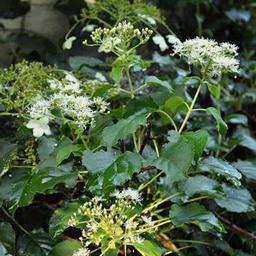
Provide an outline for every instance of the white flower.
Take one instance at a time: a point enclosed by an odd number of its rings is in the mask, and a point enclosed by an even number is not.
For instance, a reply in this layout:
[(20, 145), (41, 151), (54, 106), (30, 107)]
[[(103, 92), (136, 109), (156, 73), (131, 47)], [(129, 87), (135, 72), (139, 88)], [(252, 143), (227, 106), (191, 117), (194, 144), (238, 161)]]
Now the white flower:
[(162, 38), (162, 36), (158, 34), (159, 35), (155, 35), (152, 39), (155, 44), (159, 46), (160, 50), (163, 51), (167, 50), (169, 48), (164, 38), (163, 36)]
[(48, 124), (49, 120), (48, 117), (44, 117), (40, 119), (32, 119), (27, 123), (26, 127), (32, 129), (33, 129), (33, 135), (36, 137), (40, 137), (44, 134), (49, 135), (51, 134), (50, 128)]
[(146, 224), (153, 225), (153, 223), (152, 219), (147, 217), (148, 216), (142, 215), (141, 217)]
[(96, 229), (97, 231), (98, 225), (95, 223), (88, 223), (87, 226), (88, 231), (90, 232), (94, 232)]
[(219, 76), (223, 73), (238, 73), (239, 61), (236, 59), (238, 47), (233, 44), (227, 43), (221, 43), (219, 44), (215, 41), (210, 39), (197, 37), (193, 39), (185, 40), (183, 43), (169, 36), (170, 41), (169, 42), (173, 44), (173, 50), (175, 54), (186, 57), (189, 64), (194, 64), (199, 66), (203, 70), (208, 73), (212, 77)]
[(90, 250), (87, 248), (82, 248), (78, 249), (75, 253), (74, 252), (72, 256), (89, 256), (90, 254)]
[(48, 80), (49, 85), (51, 89), (55, 90), (61, 88), (62, 86), (62, 84), (59, 80), (55, 79), (51, 79), (53, 80)]
[(107, 81), (106, 77), (101, 73), (100, 72), (96, 72), (95, 77), (97, 80), (105, 82), (106, 81)]
[(125, 189), (121, 191), (117, 190), (113, 193), (112, 192), (112, 196), (118, 198), (116, 199), (128, 198), (138, 202), (141, 202), (142, 199), (138, 191), (134, 189), (130, 188), (126, 188), (128, 189)]
[(180, 44), (181, 42), (176, 36), (172, 35), (167, 35), (166, 37), (169, 43), (172, 44)]
[(141, 237), (142, 236), (136, 235), (131, 234), (126, 237), (131, 241), (129, 242), (136, 243), (141, 243), (145, 240)]
[(29, 116), (30, 114), (31, 119), (40, 119), (46, 116), (49, 117), (50, 117), (51, 113), (50, 112), (50, 108), (51, 102), (47, 100), (37, 97), (35, 100), (36, 102), (28, 108)]

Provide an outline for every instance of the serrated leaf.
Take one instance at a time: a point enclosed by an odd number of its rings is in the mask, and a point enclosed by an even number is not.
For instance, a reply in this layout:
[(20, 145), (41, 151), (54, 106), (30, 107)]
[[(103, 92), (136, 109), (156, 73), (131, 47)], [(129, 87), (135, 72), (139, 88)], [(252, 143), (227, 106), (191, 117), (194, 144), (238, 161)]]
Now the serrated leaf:
[(30, 256), (47, 256), (48, 254), (51, 250), (53, 245), (53, 241), (50, 238), (47, 233), (46, 233), (41, 230), (36, 230), (31, 232), (29, 236), (25, 234), (19, 237), (17, 244), (18, 250), (17, 256), (25, 256), (23, 255)]
[(129, 135), (136, 132), (137, 129), (141, 126), (145, 125), (146, 123), (146, 114), (137, 113), (133, 115), (128, 117), (129, 118), (119, 120), (117, 123), (104, 129), (102, 135), (102, 145), (104, 145), (110, 147), (116, 144), (120, 139), (124, 139)]
[(67, 240), (60, 242), (54, 246), (54, 247), (50, 253), (49, 256), (71, 256), (77, 251), (81, 248), (82, 248), (82, 244), (78, 240), (70, 239), (71, 240)]
[(43, 161), (47, 159), (54, 151), (57, 146), (57, 142), (56, 139), (44, 136), (43, 136), (39, 138), (39, 144), (37, 150), (39, 157), (40, 161)]
[(238, 160), (237, 162), (233, 163), (234, 167), (236, 167), (245, 177), (249, 179), (254, 180), (256, 181), (256, 164), (253, 162), (248, 161), (244, 161)]
[(160, 79), (155, 76), (147, 76), (145, 80), (145, 84), (151, 85), (155, 85), (162, 86), (166, 88), (170, 91), (172, 91), (172, 88), (169, 82), (165, 81)]
[(97, 58), (84, 56), (74, 56), (69, 58), (69, 63), (72, 69), (74, 70), (78, 70), (84, 66), (94, 67), (97, 66), (101, 66), (105, 65), (103, 61)]
[(0, 255), (4, 256), (13, 255), (15, 254), (15, 242), (16, 236), (15, 232), (12, 227), (10, 223), (4, 222), (0, 222)]
[(180, 206), (176, 204), (171, 206), (170, 215), (170, 217), (174, 225), (182, 225), (186, 223), (189, 223), (194, 224), (200, 227), (200, 228), (203, 232), (210, 231), (214, 228), (217, 228), (220, 232), (223, 229), (217, 218), (216, 218), (214, 214), (206, 210), (204, 206), (197, 203), (192, 203), (186, 206)]
[(68, 223), (68, 222), (75, 211), (79, 208), (80, 204), (77, 202), (71, 202), (73, 203), (69, 203), (66, 207), (60, 208), (54, 211), (54, 213), (51, 218), (49, 222), (49, 233), (52, 238), (55, 238), (59, 236), (64, 230), (70, 226)]
[(184, 179), (194, 157), (194, 152), (192, 144), (183, 136), (178, 134), (177, 132), (169, 133), (169, 140), (170, 142), (164, 145), (159, 158), (156, 159), (150, 164), (163, 171), (166, 173), (165, 184), (170, 186), (174, 182)]
[(80, 149), (78, 145), (69, 145), (65, 146), (59, 149), (56, 156), (56, 161), (57, 165), (60, 165), (62, 162), (70, 157), (71, 153), (79, 151), (79, 149)]
[(12, 156), (17, 150), (17, 145), (8, 141), (4, 139), (0, 139), (0, 177), (2, 173), (3, 175), (4, 173), (4, 172), (3, 168), (6, 162), (8, 162), (9, 159), (10, 161)]
[(242, 177), (241, 173), (234, 167), (230, 164), (227, 162), (223, 161), (223, 160), (212, 157), (207, 157), (202, 160), (199, 166), (199, 168), (201, 171), (208, 172), (212, 174), (214, 174), (218, 176), (223, 176), (228, 180), (232, 181), (235, 184), (239, 185), (240, 183), (239, 181)]
[(89, 172), (89, 173), (94, 174), (101, 173), (105, 170), (116, 160), (117, 156), (117, 155), (112, 152), (110, 152), (102, 150), (96, 152), (92, 152), (92, 151), (87, 150), (83, 153), (82, 162), (85, 167), (86, 167)]
[(144, 240), (140, 243), (132, 243), (132, 244), (138, 252), (139, 251), (142, 256), (159, 256), (163, 255), (163, 254), (165, 250), (159, 246), (159, 245), (152, 241), (148, 240)]
[(120, 155), (104, 172), (103, 186), (106, 193), (110, 193), (112, 191), (118, 186), (120, 186), (124, 184), (124, 183), (132, 178), (133, 174), (140, 171), (142, 164), (142, 159), (139, 154), (127, 151), (125, 153)]
[(218, 131), (221, 135), (225, 135), (227, 131), (228, 128), (227, 125), (222, 118), (220, 113), (217, 109), (213, 107), (210, 107), (206, 109), (208, 113), (209, 113), (213, 116), (216, 121), (217, 125), (217, 129)]
[(163, 110), (169, 114), (171, 116), (175, 116), (178, 111), (186, 111), (187, 109), (185, 105), (184, 104), (184, 99), (182, 97), (178, 96), (172, 96), (166, 101), (165, 102), (163, 106)]
[(218, 187), (218, 183), (214, 180), (202, 175), (195, 175), (197, 176), (189, 177), (186, 181), (182, 186), (182, 189), (189, 197), (194, 195), (195, 194), (199, 193), (208, 194), (214, 194), (217, 192), (216, 189)]
[(195, 160), (198, 161), (205, 148), (207, 144), (208, 139), (208, 135), (207, 131), (203, 130), (199, 130), (195, 132), (187, 132), (183, 133), (183, 137), (184, 135), (193, 145), (194, 146)]
[(219, 199), (215, 199), (215, 201), (220, 207), (224, 208), (229, 211), (239, 213), (245, 212), (254, 211), (254, 205), (253, 200), (249, 191), (245, 189), (235, 188), (229, 186), (223, 183), (222, 187), (225, 194), (224, 198)]
[(0, 191), (0, 196), (7, 204), (11, 212), (14, 213), (17, 208), (30, 204), (35, 194), (45, 192), (49, 190), (53, 190), (56, 185), (62, 183), (66, 184), (71, 187), (76, 184), (77, 175), (77, 171), (73, 171), (71, 166), (63, 165), (58, 168), (50, 167), (46, 167), (37, 171), (36, 173), (31, 173), (30, 169), (14, 169), (10, 171), (9, 175), (4, 176), (0, 181), (1, 190)]
[(237, 144), (244, 147), (254, 151), (256, 151), (256, 140), (251, 134), (249, 130), (245, 128), (239, 127), (234, 134), (233, 137), (234, 138), (237, 140)]
[(246, 116), (242, 114), (232, 114), (228, 115), (225, 119), (226, 122), (234, 124), (240, 124), (246, 126), (248, 125), (248, 120), (247, 116)]

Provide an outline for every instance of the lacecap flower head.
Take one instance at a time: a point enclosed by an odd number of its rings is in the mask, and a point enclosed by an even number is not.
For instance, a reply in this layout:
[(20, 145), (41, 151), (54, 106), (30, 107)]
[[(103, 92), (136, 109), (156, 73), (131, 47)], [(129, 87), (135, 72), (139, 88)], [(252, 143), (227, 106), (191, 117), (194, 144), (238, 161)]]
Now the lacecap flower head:
[(168, 40), (173, 46), (174, 55), (176, 54), (187, 59), (188, 63), (198, 66), (202, 73), (211, 77), (218, 77), (226, 73), (238, 73), (239, 65), (239, 60), (236, 58), (238, 54), (238, 48), (236, 45), (228, 43), (218, 43), (214, 40), (210, 39), (197, 37), (193, 39), (189, 39), (182, 42), (177, 38), (173, 36), (169, 36)]

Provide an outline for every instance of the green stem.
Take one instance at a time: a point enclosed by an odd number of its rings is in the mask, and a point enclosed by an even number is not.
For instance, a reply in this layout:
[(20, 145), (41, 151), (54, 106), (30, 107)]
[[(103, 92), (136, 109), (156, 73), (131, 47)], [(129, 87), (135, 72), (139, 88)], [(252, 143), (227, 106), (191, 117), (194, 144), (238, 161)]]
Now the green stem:
[(0, 112), (0, 116), (18, 116), (21, 114), (17, 113), (14, 113), (4, 112)]
[(17, 222), (15, 218), (12, 217), (4, 207), (1, 207), (2, 212), (7, 216), (5, 217), (8, 217), (19, 229), (29, 237), (30, 237), (31, 240), (35, 242), (35, 243), (39, 245), (38, 243), (30, 233)]
[(187, 113), (183, 122), (179, 130), (180, 135), (181, 134), (191, 114), (193, 110), (193, 109), (198, 97), (202, 86), (202, 82), (201, 82), (198, 87), (192, 102)]
[(167, 117), (168, 118), (175, 129), (175, 131), (178, 131), (178, 129), (174, 121), (170, 115), (164, 111), (162, 110), (158, 110), (154, 112), (156, 112), (161, 113)]
[(171, 195), (168, 197), (164, 199), (154, 203), (154, 204), (148, 207), (143, 210), (143, 213), (147, 213), (148, 212), (154, 208), (155, 208), (161, 204), (177, 196), (181, 195), (181, 193), (179, 192), (177, 193), (176, 193), (172, 195)]
[(135, 148), (136, 153), (139, 153), (139, 149), (136, 141), (136, 136), (134, 132), (133, 135), (132, 135)]
[(153, 182), (160, 176), (165, 172), (163, 171), (160, 172), (156, 175), (149, 181), (145, 184), (141, 186), (138, 190), (139, 193), (141, 191), (148, 186)]
[(125, 69), (125, 73), (127, 78), (130, 91), (131, 98), (134, 98), (135, 94), (134, 88), (132, 82), (130, 75), (129, 69), (127, 69), (129, 68)]

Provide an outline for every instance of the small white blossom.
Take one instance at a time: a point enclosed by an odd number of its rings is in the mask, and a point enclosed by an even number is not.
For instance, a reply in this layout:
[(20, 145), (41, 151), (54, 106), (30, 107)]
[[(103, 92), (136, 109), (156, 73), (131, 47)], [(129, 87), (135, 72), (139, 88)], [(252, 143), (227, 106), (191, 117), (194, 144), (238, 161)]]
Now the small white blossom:
[(180, 44), (181, 42), (176, 36), (172, 35), (167, 35), (166, 37), (169, 43), (173, 45), (174, 44)]
[(153, 225), (153, 223), (152, 219), (147, 217), (148, 216), (142, 215), (141, 217), (146, 224)]
[(96, 72), (95, 77), (97, 80), (105, 82), (106, 81), (107, 81), (106, 77), (101, 73), (100, 72)]
[(162, 36), (158, 34), (156, 35), (152, 38), (152, 39), (155, 44), (159, 46), (160, 50), (163, 51), (167, 50), (169, 47), (166, 42), (163, 36)]
[(78, 249), (75, 253), (74, 252), (72, 256), (89, 256), (90, 254), (90, 250), (87, 248), (82, 248)]
[(186, 40), (183, 42), (181, 42), (172, 37), (169, 42), (173, 44), (173, 50), (175, 54), (186, 57), (189, 64), (194, 64), (198, 66), (212, 77), (219, 76), (223, 73), (237, 73), (239, 66), (239, 62), (236, 58), (238, 54), (238, 47), (233, 44), (227, 43), (221, 43), (219, 44), (215, 41), (210, 39), (195, 37), (197, 38)]
[(135, 243), (142, 243), (144, 240), (141, 236), (137, 235), (130, 234), (128, 237), (128, 240), (129, 238), (130, 242)]
[(44, 134), (49, 135), (51, 134), (50, 128), (48, 124), (49, 120), (48, 117), (44, 117), (40, 119), (32, 119), (27, 123), (26, 127), (32, 129), (33, 129), (33, 135), (36, 137), (40, 137)]
[(129, 189), (125, 189), (121, 191), (116, 190), (113, 194), (112, 192), (112, 196), (118, 198), (116, 199), (128, 198), (138, 202), (141, 202), (142, 199), (138, 191), (131, 188), (127, 188)]
[(40, 119), (47, 116), (48, 118), (51, 115), (50, 110), (50, 101), (37, 97), (35, 100), (36, 102), (28, 108), (29, 116), (30, 114), (31, 119)]

